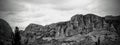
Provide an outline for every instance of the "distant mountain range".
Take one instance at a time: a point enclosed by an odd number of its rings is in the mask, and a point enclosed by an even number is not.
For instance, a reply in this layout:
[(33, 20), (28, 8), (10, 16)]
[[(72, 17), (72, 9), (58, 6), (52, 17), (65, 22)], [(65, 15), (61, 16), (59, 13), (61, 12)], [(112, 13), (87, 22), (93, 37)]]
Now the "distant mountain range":
[[(72, 19), (68, 21), (55, 23), (43, 26), (38, 24), (33, 24), (33, 23), (27, 26), (25, 30), (24, 31), (20, 30), (18, 29), (20, 28), (16, 28), (15, 33), (13, 33), (11, 28), (10, 28), (9, 24), (1, 19), (0, 22), (0, 44), (5, 45), (16, 45), (14, 44), (21, 45), (119, 45), (120, 39), (120, 16), (109, 16), (101, 17), (94, 14), (88, 14), (84, 15), (80, 14), (77, 14), (70, 18)], [(3, 33), (4, 32), (6, 33)], [(8, 41), (9, 40), (11, 41)]]

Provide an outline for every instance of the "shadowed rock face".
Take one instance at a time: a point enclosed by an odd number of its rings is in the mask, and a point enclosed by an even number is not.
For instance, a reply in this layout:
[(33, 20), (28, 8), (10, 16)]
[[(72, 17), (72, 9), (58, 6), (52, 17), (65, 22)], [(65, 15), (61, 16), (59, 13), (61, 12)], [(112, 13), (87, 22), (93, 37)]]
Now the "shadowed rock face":
[(13, 33), (11, 28), (7, 22), (2, 19), (0, 19), (0, 45), (12, 45), (13, 39)]
[[(106, 16), (105, 19), (106, 22), (113, 25), (115, 28), (117, 33), (120, 34), (120, 16)], [(119, 36), (120, 36), (120, 35), (119, 34)]]
[[(103, 17), (97, 16), (93, 14), (81, 15), (83, 14), (78, 14), (76, 15), (72, 17), (71, 16), (71, 20), (64, 22), (54, 23), (49, 25), (43, 26), (35, 24), (32, 24), (28, 25), (28, 27), (24, 30), (26, 31), (21, 31), (21, 41), (22, 45), (119, 45), (119, 35), (118, 35), (120, 31), (119, 30), (120, 28), (116, 26), (120, 26), (119, 24), (119, 20), (118, 19), (110, 18), (114, 16), (108, 17), (110, 16)], [(116, 16), (115, 18), (120, 18)]]

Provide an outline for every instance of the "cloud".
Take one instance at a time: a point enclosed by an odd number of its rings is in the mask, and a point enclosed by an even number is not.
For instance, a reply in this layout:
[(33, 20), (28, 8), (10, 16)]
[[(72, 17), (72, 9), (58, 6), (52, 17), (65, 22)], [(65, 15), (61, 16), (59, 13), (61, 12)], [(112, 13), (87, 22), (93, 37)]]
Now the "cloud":
[(93, 2), (95, 0), (70, 0), (70, 1), (60, 4), (56, 7), (56, 9), (67, 10), (72, 10), (78, 8), (83, 9), (81, 8), (86, 8), (86, 6), (87, 6)]
[(0, 0), (0, 11), (12, 11), (10, 12), (15, 11), (21, 11), (26, 9), (22, 7), (25, 7), (23, 6), (17, 2), (13, 0)]
[[(4, 7), (0, 8), (0, 12), (2, 16), (0, 16), (0, 18), (2, 18), (8, 21), (14, 30), (15, 25), (16, 26), (17, 26), (24, 30), (26, 26), (30, 24), (30, 23), (34, 23), (42, 25), (45, 25), (58, 22), (62, 21), (66, 21), (70, 19), (70, 17), (71, 17), (76, 14), (83, 14), (92, 13), (96, 14), (100, 16), (104, 16), (108, 14), (112, 15), (113, 13), (114, 15), (117, 13), (114, 13), (119, 11), (120, 10), (116, 10), (119, 8), (115, 9), (117, 8), (110, 5), (113, 5), (113, 2), (112, 1), (108, 1), (110, 2), (108, 3), (107, 4), (108, 0), (88, 0), (90, 1), (86, 0), (9, 0), (11, 1), (7, 1), (8, 3), (5, 6), (3, 4), (7, 3), (6, 2), (6, 1), (3, 1), (4, 2), (0, 3), (0, 6), (2, 6)], [(7, 8), (4, 8), (5, 7)]]
[[(98, 12), (104, 12), (100, 14), (108, 15), (119, 15), (120, 13), (119, 14), (120, 10), (119, 11), (120, 7), (119, 9), (120, 5), (119, 7), (120, 2), (119, 4), (120, 1), (118, 0), (98, 0), (88, 6), (87, 8), (90, 10), (92, 10)], [(106, 13), (107, 14), (105, 14), (105, 13)]]
[(62, 3), (66, 1), (69, 1), (67, 0), (17, 0), (19, 3), (19, 1), (24, 2), (36, 4), (57, 4)]
[(54, 9), (63, 10), (72, 10), (76, 8), (84, 8), (89, 4), (95, 1), (93, 0), (17, 0), (19, 1), (33, 4), (39, 5), (43, 4), (41, 5), (46, 4), (50, 4), (55, 6)]

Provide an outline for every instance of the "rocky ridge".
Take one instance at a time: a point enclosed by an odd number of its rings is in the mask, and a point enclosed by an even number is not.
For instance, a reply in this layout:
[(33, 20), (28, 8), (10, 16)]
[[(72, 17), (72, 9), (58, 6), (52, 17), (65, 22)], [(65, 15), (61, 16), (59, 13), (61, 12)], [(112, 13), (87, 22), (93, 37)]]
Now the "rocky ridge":
[(120, 34), (120, 30), (119, 32), (120, 28), (117, 26), (120, 26), (120, 22), (119, 18), (118, 20), (119, 16), (109, 16), (103, 17), (97, 16), (93, 14), (88, 14), (84, 15), (80, 14), (76, 14), (78, 15), (72, 16), (70, 21), (62, 22), (55, 23), (48, 25), (44, 26), (36, 24), (31, 24), (26, 27), (25, 31), (22, 31), (21, 38), (22, 45), (119, 45), (118, 41), (119, 42), (120, 42), (119, 39), (119, 35), (117, 34)]

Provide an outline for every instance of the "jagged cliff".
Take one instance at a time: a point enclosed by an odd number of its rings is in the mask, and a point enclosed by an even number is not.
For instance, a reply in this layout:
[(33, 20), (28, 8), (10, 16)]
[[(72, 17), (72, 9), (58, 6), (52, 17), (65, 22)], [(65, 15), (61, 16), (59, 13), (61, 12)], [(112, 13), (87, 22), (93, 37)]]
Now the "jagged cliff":
[(11, 28), (7, 22), (5, 20), (1, 19), (0, 20), (0, 45), (12, 45), (13, 43), (13, 33)]
[(21, 41), (22, 45), (119, 45), (119, 36), (120, 32), (119, 29), (120, 31), (119, 25), (120, 27), (120, 20), (118, 18), (120, 17), (116, 16), (117, 17), (109, 16), (103, 17), (97, 16), (93, 14), (88, 14), (84, 15), (80, 14), (78, 14), (76, 15), (72, 17), (71, 16), (71, 20), (64, 22), (55, 23), (48, 25), (44, 26), (36, 24), (31, 24), (26, 27), (25, 31), (21, 31), (20, 34), (21, 32)]

